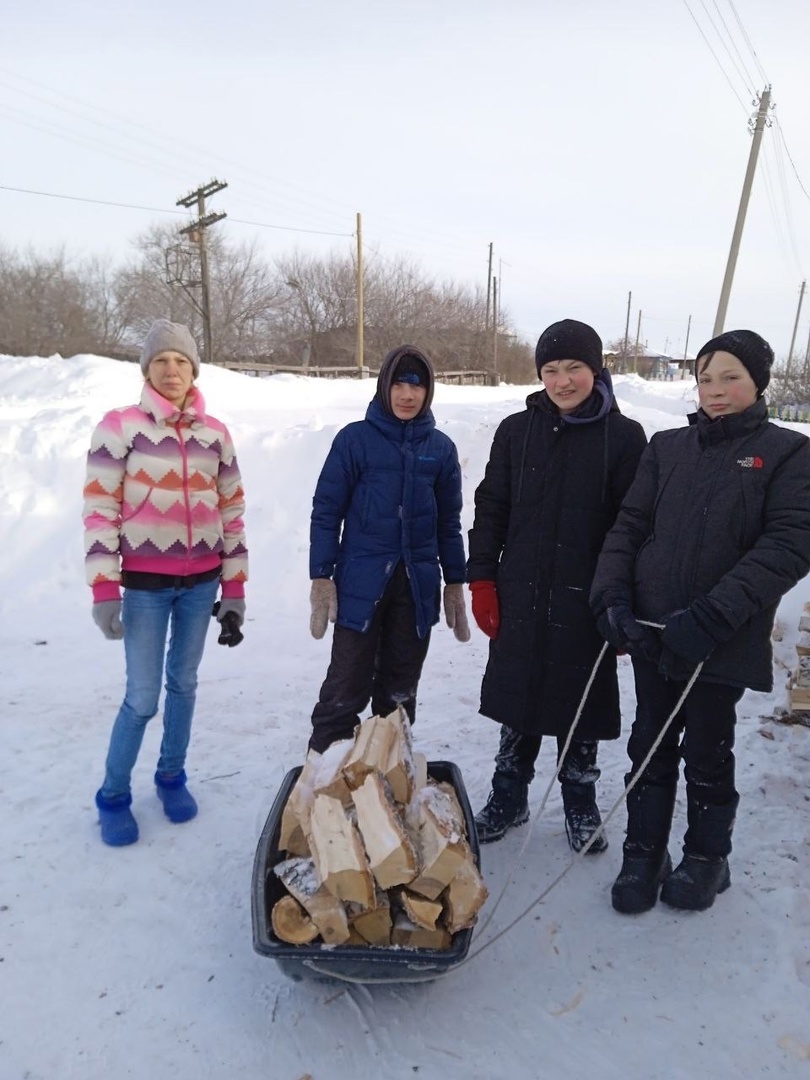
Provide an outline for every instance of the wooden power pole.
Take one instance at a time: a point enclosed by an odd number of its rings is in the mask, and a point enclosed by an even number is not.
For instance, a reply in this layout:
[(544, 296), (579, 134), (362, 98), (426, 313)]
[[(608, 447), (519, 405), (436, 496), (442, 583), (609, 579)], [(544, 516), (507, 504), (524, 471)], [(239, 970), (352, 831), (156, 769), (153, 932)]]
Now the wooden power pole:
[(489, 248), (487, 283), (485, 326), (485, 333), (489, 328), (489, 323), (491, 299), (492, 287), (493, 246), (490, 241)]
[(736, 220), (718, 307), (713, 332), (713, 338), (723, 332), (732, 283), (755, 172), (761, 142), (770, 105), (771, 87), (766, 87), (761, 96), (754, 124), (753, 138)]
[(356, 241), (357, 263), (356, 293), (357, 299), (357, 328), (356, 361), (358, 369), (361, 375), (365, 372), (364, 355), (364, 277), (362, 239), (362, 223), (361, 214), (357, 211), (356, 218)]
[(181, 235), (187, 235), (192, 242), (196, 242), (199, 250), (201, 296), (200, 311), (203, 323), (204, 345), (204, 360), (210, 363), (214, 361), (212, 340), (208, 249), (206, 231), (209, 227), (226, 217), (226, 213), (206, 213), (206, 199), (227, 187), (227, 183), (215, 179), (176, 201), (176, 205), (190, 208), (196, 204), (198, 219), (179, 231)]

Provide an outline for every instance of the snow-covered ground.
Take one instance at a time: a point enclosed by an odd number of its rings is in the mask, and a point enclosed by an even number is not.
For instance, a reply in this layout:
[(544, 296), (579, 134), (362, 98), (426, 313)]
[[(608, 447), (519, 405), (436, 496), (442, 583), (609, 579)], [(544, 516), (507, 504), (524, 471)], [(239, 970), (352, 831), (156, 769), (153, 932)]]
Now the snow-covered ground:
[[(609, 824), (610, 849), (603, 855), (576, 860), (562, 880), (503, 936), (497, 936), (571, 863), (556, 784), (540, 817), (481, 853), (495, 918), (473, 940), (467, 963), (432, 983), (375, 986), (289, 980), (274, 962), (251, 951), (250, 884), (255, 845), (283, 775), (304, 758), (311, 709), (328, 661), (329, 637), (317, 643), (308, 635), (308, 521), (313, 485), (335, 431), (363, 413), (374, 383), (279, 376), (262, 380), (206, 368), (200, 383), (212, 412), (231, 426), (246, 483), (251, 571), (245, 641), (236, 651), (217, 647), (213, 628), (203, 665), (188, 771), (201, 808), (197, 820), (182, 826), (169, 825), (151, 787), (161, 721), (151, 723), (134, 779), (134, 805), (142, 840), (128, 849), (108, 849), (100, 841), (93, 800), (123, 683), (123, 650), (94, 627), (82, 566), (81, 491), (89, 434), (105, 409), (138, 399), (140, 374), (136, 366), (84, 355), (69, 360), (0, 358), (0, 542), (4, 567), (0, 606), (2, 860), (0, 864), (0, 1075), (6, 1080), (98, 1080), (112, 1076), (190, 1080), (360, 1080), (452, 1080), (684, 1080), (810, 1076), (810, 728), (777, 722), (809, 582), (802, 582), (781, 604), (774, 693), (745, 695), (739, 711), (737, 754), (741, 804), (732, 859), (733, 887), (705, 914), (677, 913), (662, 906), (633, 919), (612, 912), (608, 890), (620, 864), (624, 809)], [(475, 809), (487, 795), (498, 727), (476, 713), (487, 640), (476, 630), (464, 646), (442, 624), (435, 630), (420, 689), (416, 749), (459, 764)], [(465, 531), (496, 424), (535, 388), (439, 387), (433, 404), (438, 423), (458, 444), (465, 482)], [(628, 376), (616, 380), (621, 407), (652, 431), (683, 423), (694, 396), (691, 382), (650, 383)], [(624, 746), (634, 707), (629, 659), (620, 660), (625, 723), (623, 739), (603, 746), (600, 802), (605, 810), (619, 798), (626, 761)], [(553, 771), (553, 747), (542, 751), (531, 800), (538, 807)], [(672, 850), (676, 855), (685, 823), (681, 791)]]

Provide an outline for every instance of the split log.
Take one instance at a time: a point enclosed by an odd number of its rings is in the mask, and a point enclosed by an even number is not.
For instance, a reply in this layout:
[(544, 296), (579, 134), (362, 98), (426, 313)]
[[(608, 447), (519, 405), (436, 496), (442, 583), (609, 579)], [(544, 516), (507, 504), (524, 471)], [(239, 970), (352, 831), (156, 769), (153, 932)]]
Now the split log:
[(353, 740), (341, 740), (329, 746), (323, 754), (310, 750), (297, 780), (283, 809), (280, 827), (279, 849), (293, 855), (305, 857), (311, 854), (307, 836), (310, 830), (309, 819), (316, 795), (323, 793), (340, 799), (343, 805), (348, 806), (351, 802), (351, 796), (342, 774), (343, 763), (353, 746)]
[(338, 900), (320, 883), (313, 858), (292, 858), (277, 864), (273, 869), (289, 893), (300, 903), (316, 926), (325, 944), (344, 944), (350, 936), (347, 916), (343, 904)]
[(351, 793), (343, 775), (343, 767), (354, 746), (354, 738), (337, 741), (330, 745), (320, 756), (319, 766), (313, 778), (313, 787), (314, 795), (324, 794), (340, 800), (343, 806), (348, 808), (351, 804)]
[(311, 854), (306, 836), (309, 814), (314, 797), (312, 793), (312, 780), (317, 769), (317, 760), (320, 756), (311, 751), (305, 761), (300, 774), (283, 808), (280, 826), (279, 849), (288, 853), (292, 856), (307, 857)]
[(444, 910), (441, 902), (427, 899), (411, 892), (405, 888), (397, 892), (397, 900), (410, 922), (419, 927), (429, 930), (434, 930), (437, 924), (437, 920)]
[(373, 875), (380, 887), (386, 889), (409, 882), (415, 877), (419, 869), (418, 857), (387, 783), (377, 771), (368, 773), (362, 783), (352, 791), (359, 830)]
[(468, 858), (462, 865), (442, 895), (444, 910), (444, 924), (451, 934), (474, 926), (478, 913), (488, 898), (488, 891), (481, 875), (472, 858)]
[(354, 748), (346, 759), (343, 769), (343, 775), (352, 791), (361, 785), (370, 772), (379, 771), (389, 782), (395, 801), (406, 806), (414, 794), (416, 783), (416, 770), (414, 764), (410, 724), (404, 709), (400, 707), (386, 717), (374, 716), (362, 722), (356, 732)]
[(391, 937), (392, 944), (410, 948), (444, 950), (450, 947), (452, 936), (445, 927), (437, 927), (431, 930), (416, 925), (410, 921), (404, 913), (400, 913), (395, 921)]
[(424, 754), (416, 752), (413, 756), (415, 774), (414, 795), (427, 785), (428, 781), (427, 758)]
[(308, 837), (320, 882), (332, 895), (341, 900), (358, 904), (363, 908), (370, 909), (374, 907), (375, 883), (358, 829), (349, 818), (339, 799), (319, 794), (315, 799), (310, 818), (310, 833)]
[(409, 889), (431, 900), (436, 900), (453, 879), (467, 860), (473, 861), (472, 853), (465, 839), (463, 816), (459, 816), (459, 806), (454, 794), (452, 799), (441, 786), (429, 783), (416, 797), (411, 807), (410, 821), (411, 833), (416, 836), (418, 854), (422, 868), (418, 876), (409, 883)]
[(390, 903), (388, 895), (385, 891), (378, 889), (375, 896), (376, 906), (374, 910), (365, 912), (358, 908), (354, 913), (350, 908), (349, 913), (350, 927), (358, 932), (368, 944), (376, 946), (388, 946), (391, 940), (392, 920)]
[(318, 936), (319, 930), (309, 917), (305, 910), (293, 896), (288, 894), (284, 896), (275, 903), (272, 909), (271, 920), (273, 931), (280, 940), (293, 944), (309, 944)]

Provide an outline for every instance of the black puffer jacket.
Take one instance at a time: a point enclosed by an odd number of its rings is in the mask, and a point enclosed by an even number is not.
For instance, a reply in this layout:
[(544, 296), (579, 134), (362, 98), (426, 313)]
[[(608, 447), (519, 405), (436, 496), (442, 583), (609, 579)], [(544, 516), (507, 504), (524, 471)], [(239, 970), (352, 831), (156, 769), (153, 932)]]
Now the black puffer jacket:
[[(803, 435), (768, 422), (765, 402), (760, 400), (744, 412), (711, 420), (701, 411), (689, 418), (690, 426), (655, 434), (643, 456), (636, 479), (605, 542), (592, 589), (592, 605), (597, 612), (620, 599), (630, 603), (638, 617), (656, 622), (704, 597), (722, 641), (707, 660), (700, 678), (769, 692), (773, 685), (770, 636), (778, 601), (810, 570), (810, 441)], [(666, 651), (659, 666), (662, 673), (677, 679), (688, 679), (693, 669)]]
[[(502, 614), (499, 635), (492, 641), (481, 693), (481, 713), (527, 735), (566, 735), (602, 644), (587, 600), (599, 551), (630, 485), (646, 441), (642, 426), (620, 413), (610, 392), (602, 409), (596, 393), (588, 400), (596, 406), (589, 422), (569, 423), (562, 418), (543, 390), (529, 396), (526, 410), (506, 418), (496, 431), (484, 478), (475, 493), (475, 522), (469, 534), (468, 581), (495, 580)], [(618, 738), (621, 727), (614, 653), (609, 652), (603, 660), (576, 731), (581, 738)]]

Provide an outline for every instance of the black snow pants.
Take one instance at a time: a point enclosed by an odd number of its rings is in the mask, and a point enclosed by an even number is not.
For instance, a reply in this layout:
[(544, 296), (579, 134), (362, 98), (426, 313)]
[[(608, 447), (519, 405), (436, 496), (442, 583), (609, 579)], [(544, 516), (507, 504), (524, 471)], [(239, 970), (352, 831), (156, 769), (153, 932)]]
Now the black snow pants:
[(312, 715), (313, 728), (308, 747), (321, 753), (335, 741), (352, 737), (353, 731), (370, 699), (372, 715), (386, 715), (402, 704), (412, 724), (415, 718), (417, 688), (430, 640), (430, 631), (421, 639), (417, 636), (415, 605), (404, 564), (399, 562), (378, 605), (368, 630), (363, 633), (335, 625), (330, 664)]
[[(627, 851), (663, 849), (668, 837), (682, 757), (686, 784), (688, 828), (682, 845), (686, 853), (710, 857), (727, 856), (731, 850), (731, 835), (739, 799), (735, 784), (735, 758), (733, 753), (736, 719), (736, 706), (744, 692), (742, 688), (697, 680), (628, 799)], [(659, 674), (654, 664), (640, 660), (633, 660), (638, 708), (628, 744), (629, 755), (634, 775), (652, 746), (685, 688), (686, 683), (671, 680)]]

